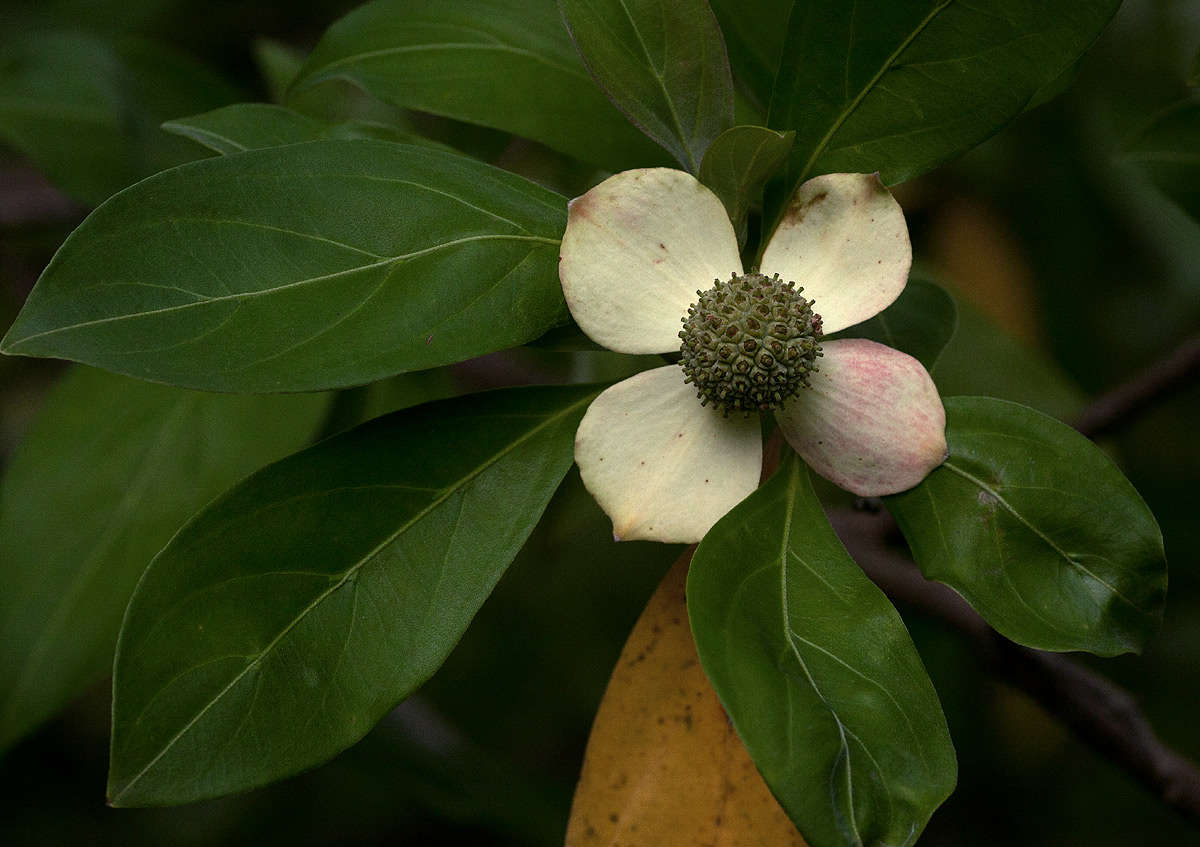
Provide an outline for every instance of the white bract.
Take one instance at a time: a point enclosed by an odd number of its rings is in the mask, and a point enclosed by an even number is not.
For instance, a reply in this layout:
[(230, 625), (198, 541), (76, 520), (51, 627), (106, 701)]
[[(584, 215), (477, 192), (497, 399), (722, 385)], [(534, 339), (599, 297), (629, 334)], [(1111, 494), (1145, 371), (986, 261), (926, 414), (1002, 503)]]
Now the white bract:
[[(743, 271), (734, 230), (719, 199), (687, 172), (658, 168), (620, 172), (571, 202), (560, 255), (560, 276), (567, 305), (580, 328), (596, 342), (616, 352), (646, 354), (677, 352), (682, 318), (702, 290)], [(615, 538), (691, 543), (699, 541), (716, 521), (758, 486), (763, 444), (757, 415), (729, 414), (702, 405), (679, 365), (669, 365), (641, 373), (606, 390), (591, 404), (576, 433), (575, 455), (584, 484), (612, 520)], [(910, 356), (866, 339), (824, 340), (811, 384), (774, 413), (784, 437), (813, 469), (846, 490), (865, 497), (895, 493), (915, 486), (946, 457), (945, 414), (939, 395), (924, 367)], [(876, 175), (832, 174), (808, 180), (796, 193), (762, 256), (762, 273), (796, 281), (821, 318), (825, 334), (835, 332), (872, 317), (895, 300), (906, 285), (912, 252), (901, 209)]]

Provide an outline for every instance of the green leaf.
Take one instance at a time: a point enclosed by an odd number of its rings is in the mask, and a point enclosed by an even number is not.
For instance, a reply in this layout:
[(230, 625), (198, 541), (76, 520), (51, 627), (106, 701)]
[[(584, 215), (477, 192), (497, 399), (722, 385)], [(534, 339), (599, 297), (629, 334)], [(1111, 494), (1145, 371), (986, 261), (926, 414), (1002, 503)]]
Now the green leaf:
[(782, 55), (790, 15), (793, 5), (792, 0), (709, 0), (725, 38), (735, 82), (762, 114), (765, 114)]
[(374, 139), (427, 146), (448, 151), (452, 149), (437, 142), (381, 124), (357, 121), (328, 124), (281, 106), (261, 103), (241, 103), (164, 123), (162, 128), (168, 132), (188, 138), (222, 155), (331, 138), (356, 139)]
[(559, 239), (565, 225), (566, 200), (520, 177), (463, 157), (420, 147), (380, 142), (329, 140), (254, 151), (192, 163), (151, 178), (114, 197), (95, 212), (70, 236), (48, 267), (0, 347), (6, 353), (68, 358), (143, 378), (189, 387), (238, 392), (302, 391), (361, 384), (398, 373), (450, 363), (529, 341), (565, 321), (566, 312), (556, 271)]
[(1173, 105), (1154, 117), (1125, 148), (1122, 159), (1141, 168), (1159, 188), (1193, 217), (1200, 220), (1200, 99), (1193, 98)]
[(232, 104), (219, 109), (166, 122), (162, 126), (168, 132), (188, 138), (222, 155), (227, 155), (244, 151), (299, 143), (320, 139), (325, 128), (323, 123), (281, 106), (256, 103)]
[(244, 475), (305, 445), (318, 431), (328, 400), (327, 396), (243, 397), (186, 392), (79, 367), (56, 387), (9, 467), (0, 494), (0, 672), (0, 751), (110, 672), (121, 617), (137, 580), (151, 559), (190, 515)]
[(332, 26), (317, 46), (293, 86), (294, 94), (327, 80), (348, 80), (389, 103), (521, 135), (573, 156), (613, 170), (658, 163), (664, 159), (656, 147), (630, 124), (596, 87), (571, 44), (553, 0), (464, 0), (452, 4), (439, 0), (378, 0), (362, 6)]
[(757, 202), (768, 179), (773, 176), (786, 159), (794, 138), (794, 132), (781, 133), (758, 126), (738, 126), (725, 131), (713, 141), (702, 161), (699, 174), (700, 180), (717, 194), (725, 206), (741, 243), (745, 242), (748, 211)]
[(701, 660), (734, 725), (774, 794), (812, 847), (840, 845), (911, 845), (935, 809), (952, 791), (956, 777), (955, 755), (937, 696), (897, 611), (850, 558), (826, 519), (805, 467), (793, 456), (772, 479), (723, 518), (702, 541), (692, 561), (687, 587), (688, 609)]
[(194, 148), (160, 131), (159, 124), (166, 119), (211, 108), (238, 99), (237, 92), (209, 70), (185, 56), (157, 45), (127, 37), (115, 42), (79, 33), (48, 32), (24, 35), (0, 49), (0, 140), (23, 152), (53, 182), (78, 200), (93, 205), (149, 174), (196, 157)]
[(558, 0), (563, 18), (584, 62), (599, 86), (631, 121), (693, 173), (697, 173), (706, 150), (716, 137), (733, 125), (734, 105), (733, 83), (723, 37), (707, 0)]
[(305, 52), (284, 42), (269, 38), (256, 38), (251, 47), (256, 67), (272, 103), (281, 104), (285, 101), (288, 88), (297, 76), (307, 57)]
[(1038, 0), (981, 0), (972, 4), (941, 0), (860, 0), (848, 10), (843, 0), (814, 0), (794, 7), (771, 102), (768, 124), (777, 129), (796, 129), (797, 136), (790, 167), (794, 181), (829, 172), (879, 172), (888, 185), (915, 177), (985, 140), (1018, 114), (1047, 84), (1057, 79), (1089, 48), (1118, 7), (1120, 0), (1080, 0), (1066, 5)]
[(1041, 88), (1032, 96), (1025, 106), (1024, 111), (1029, 111), (1037, 108), (1061, 96), (1073, 86), (1079, 74), (1083, 61), (1082, 57), (1066, 68), (1055, 78), (1043, 84)]
[(1022, 405), (984, 397), (958, 397), (945, 400), (949, 459), (916, 488), (884, 500), (900, 526), (924, 575), (953, 587), (999, 632), (1017, 643), (1044, 650), (1084, 650), (1105, 656), (1139, 650), (1161, 623), (1166, 587), (1166, 566), (1161, 534), (1154, 517), (1137, 492), (1105, 453), (1072, 428)]
[(421, 406), (378, 419), (268, 467), (222, 497), (185, 527), (155, 559), (133, 596), (120, 636), (115, 671), (109, 801), (120, 806), (189, 802), (258, 786), (318, 764), (361, 738), (380, 717), (427, 679), (442, 663), (525, 540), (572, 462), (573, 433), (596, 388), (557, 387), (507, 390)]
[(318, 138), (357, 140), (377, 140), (422, 146), (451, 153), (471, 155), (465, 148), (461, 150), (437, 140), (389, 124), (367, 119), (351, 119), (327, 125)]
[(955, 333), (957, 325), (957, 309), (953, 298), (940, 286), (924, 280), (910, 280), (896, 301), (875, 317), (837, 334), (836, 337), (865, 338), (882, 343), (913, 356), (928, 370), (932, 369), (942, 351)]

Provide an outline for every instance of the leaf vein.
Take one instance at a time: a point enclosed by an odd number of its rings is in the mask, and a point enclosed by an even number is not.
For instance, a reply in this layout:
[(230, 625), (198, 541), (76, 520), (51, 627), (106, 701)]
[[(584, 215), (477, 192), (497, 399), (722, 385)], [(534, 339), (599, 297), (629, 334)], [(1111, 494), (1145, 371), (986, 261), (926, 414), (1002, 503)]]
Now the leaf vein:
[(858, 107), (878, 81), (891, 69), (899, 57), (938, 15), (955, 0), (941, 0), (885, 60), (879, 69), (842, 111), (813, 150), (800, 173), (796, 183), (803, 182), (811, 172), (816, 161), (834, 135), (842, 125)]
[(1115, 596), (1137, 611), (1144, 613), (1149, 613), (1127, 597), (1114, 586), (1089, 569), (1063, 549), (1045, 533), (1031, 523), (1021, 514), (997, 491), (986, 483), (950, 462), (946, 460), (945, 467), (983, 490), (996, 499), (996, 501), (1020, 523), (1033, 533), (1062, 558), (1083, 573), (1107, 589)]
[(322, 592), (302, 610), (239, 672), (163, 745), (162, 749), (116, 792), (111, 799), (116, 802), (141, 780), (208, 711), (239, 683), (242, 678), (273, 652), (277, 644), (317, 607), (368, 564), (377, 560), (379, 554), (410, 528), (494, 464), (540, 432), (573, 412), (580, 406), (592, 402), (594, 393), (572, 403), (564, 409), (545, 416), (544, 420), (496, 452), (460, 478), (446, 487), (443, 492), (350, 566), (338, 581)]
[(490, 234), (464, 237), (368, 264), (290, 282), (259, 290), (238, 292), (214, 296), (207, 300), (175, 305), (133, 313), (110, 316), (58, 327), (29, 335), (12, 341), (9, 348), (15, 351), (18, 346), (37, 339), (76, 329), (154, 315), (170, 313), (221, 302), (234, 301), (240, 302), (306, 286), (330, 281), (347, 275), (393, 264), (470, 243), (493, 240), (528, 241), (558, 246), (560, 242), (546, 237), (502, 234)]

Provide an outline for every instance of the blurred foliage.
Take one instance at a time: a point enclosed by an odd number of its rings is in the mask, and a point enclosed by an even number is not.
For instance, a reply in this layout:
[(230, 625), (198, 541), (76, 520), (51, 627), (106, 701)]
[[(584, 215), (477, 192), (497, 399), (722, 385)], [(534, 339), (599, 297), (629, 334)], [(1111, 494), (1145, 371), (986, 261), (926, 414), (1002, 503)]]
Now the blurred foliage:
[[(423, 689), (352, 750), (313, 772), (247, 795), (174, 809), (113, 811), (103, 805), (109, 699), (102, 685), (0, 760), (0, 843), (9, 844), (413, 844), (560, 844), (590, 722), (629, 628), (679, 549), (637, 542), (612, 545), (606, 521), (572, 472), (530, 541), (445, 666)], [(1068, 420), (1093, 396), (1135, 373), (1200, 324), (1200, 226), (1117, 154), (1157, 111), (1187, 96), (1200, 36), (1200, 5), (1188, 0), (1129, 0), (1061, 95), (1028, 112), (990, 142), (901, 190), (921, 272), (949, 288), (959, 302), (959, 330), (939, 361), (934, 374), (944, 394), (985, 394), (1018, 400)], [(993, 681), (954, 633), (919, 617), (905, 618), (942, 699), (959, 757), (959, 789), (935, 815), (921, 844), (1069, 847), (1197, 843), (1197, 832), (1104, 760), (1072, 738), (1022, 695)], [(1143, 656), (1086, 661), (1133, 691), (1162, 737), (1192, 759), (1200, 759), (1200, 730), (1188, 692), (1200, 690), (1200, 537), (1195, 486), (1200, 474), (1200, 390), (1194, 385), (1106, 443), (1159, 518), (1172, 571), (1165, 626)], [(253, 0), (127, 0), (119, 6), (87, 0), (8, 0), (0, 24), (0, 42), (10, 44), (27, 32), (65, 25), (104, 37), (133, 33), (184, 53), (264, 100), (278, 97), (288, 75), (330, 22), (356, 4), (342, 0), (276, 4)], [(6, 328), (42, 266), (82, 214), (12, 150), (0, 153), (0, 329)], [(327, 432), (418, 399), (530, 379), (611, 379), (637, 366), (622, 356), (525, 350), (486, 357), (473, 365), (371, 387), (344, 399)], [(367, 119), (413, 128), (574, 195), (595, 180), (596, 172), (532, 144), (387, 107), (333, 85), (292, 106), (323, 120)], [(4, 358), (0, 363), (0, 467), (59, 370), (50, 362)]]
[(78, 201), (96, 205), (115, 192), (144, 177), (194, 158), (191, 150), (163, 133), (158, 125), (171, 116), (219, 106), (238, 98), (238, 90), (185, 54), (147, 40), (125, 36), (112, 40), (71, 31), (46, 31), (5, 44), (0, 53), (0, 138), (25, 154), (57, 185)]

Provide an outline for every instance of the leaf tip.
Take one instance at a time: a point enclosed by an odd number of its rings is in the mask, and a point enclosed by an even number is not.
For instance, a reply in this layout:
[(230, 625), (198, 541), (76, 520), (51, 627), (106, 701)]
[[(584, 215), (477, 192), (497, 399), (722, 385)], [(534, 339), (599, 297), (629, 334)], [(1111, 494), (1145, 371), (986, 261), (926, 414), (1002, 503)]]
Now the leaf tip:
[(105, 790), (105, 805), (110, 808), (126, 808), (139, 805), (136, 801), (131, 801), (127, 796), (137, 779), (120, 778), (115, 771), (113, 759), (115, 751), (110, 751), (110, 761)]
[(12, 338), (12, 329), (2, 337), (0, 337), (0, 354), (9, 355), (19, 355), (17, 350), (20, 340)]
[(110, 775), (105, 789), (105, 805), (110, 808), (133, 808), (146, 805), (144, 802), (140, 802), (136, 796), (132, 797), (128, 796), (137, 781), (137, 777), (119, 782), (116, 778)]

